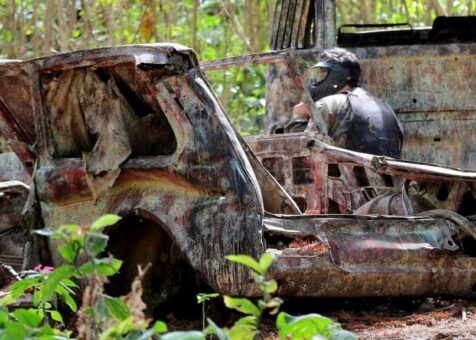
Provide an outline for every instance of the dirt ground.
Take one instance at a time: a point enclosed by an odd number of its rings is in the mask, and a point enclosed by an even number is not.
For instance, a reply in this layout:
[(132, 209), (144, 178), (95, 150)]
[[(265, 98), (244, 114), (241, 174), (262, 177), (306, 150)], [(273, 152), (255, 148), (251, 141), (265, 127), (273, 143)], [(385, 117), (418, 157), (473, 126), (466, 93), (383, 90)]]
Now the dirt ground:
[(413, 311), (396, 311), (391, 307), (378, 308), (372, 311), (349, 311), (332, 313), (329, 315), (342, 323), (343, 327), (351, 331), (361, 339), (476, 339), (476, 306), (473, 302), (469, 303), (466, 301), (445, 301), (444, 305), (439, 305), (439, 301), (431, 300), (422, 301), (421, 307)]
[[(373, 301), (365, 300), (346, 301), (342, 300), (332, 301), (306, 300), (287, 302), (283, 305), (282, 310), (294, 315), (309, 313), (318, 313), (329, 317), (341, 323), (344, 328), (352, 332), (360, 339), (439, 339), (476, 339), (476, 300), (425, 299), (417, 300), (405, 299), (397, 300), (393, 299)], [(221, 326), (232, 323), (232, 320), (238, 316), (216, 305), (208, 309), (207, 314)], [(182, 329), (192, 328), (199, 329), (200, 325), (199, 316), (188, 320), (169, 315), (167, 322), (171, 328)], [(261, 334), (260, 338), (272, 340), (279, 339), (274, 324), (274, 319), (266, 316), (260, 326)]]

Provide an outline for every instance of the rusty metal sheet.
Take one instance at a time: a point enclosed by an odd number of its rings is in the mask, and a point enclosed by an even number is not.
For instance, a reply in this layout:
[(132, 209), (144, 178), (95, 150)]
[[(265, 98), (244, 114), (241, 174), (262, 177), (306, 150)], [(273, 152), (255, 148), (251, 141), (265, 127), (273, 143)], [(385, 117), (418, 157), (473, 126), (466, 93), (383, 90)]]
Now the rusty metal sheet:
[(336, 46), (336, 1), (332, 0), (316, 0), (315, 3), (315, 20), (314, 35), (315, 33), (314, 42), (315, 40), (314, 46), (324, 48), (331, 48)]
[[(476, 276), (474, 272), (476, 259), (459, 254), (461, 250), (450, 236), (459, 229), (454, 223), (445, 219), (323, 215), (302, 217), (268, 216), (265, 220), (265, 238), (269, 239), (268, 252), (274, 253), (275, 261), (271, 269), (272, 274), (280, 283), (279, 294), (297, 296), (353, 297), (364, 296), (397, 296), (445, 294), (456, 295), (471, 295)], [(286, 244), (276, 243), (280, 235), (292, 238), (314, 235), (329, 251), (301, 255), (298, 248), (287, 248)]]
[(299, 27), (293, 26), (293, 34), (296, 29), (298, 29), (298, 36), (297, 45), (292, 46), (296, 48), (302, 49), (310, 46), (311, 36), (310, 28), (313, 20), (312, 9), (312, 0), (304, 0), (302, 7), (302, 13), (301, 17), (299, 21)]
[(285, 28), (286, 26), (286, 28), (284, 32), (283, 33), (283, 37), (282, 48), (287, 48), (291, 47), (292, 31), (293, 26), (296, 19), (295, 16), (296, 12), (296, 8), (298, 4), (296, 0), (289, 0), (288, 11), (286, 18)]
[[(300, 38), (300, 29), (302, 25), (303, 19), (307, 18), (306, 10), (309, 6), (309, 0), (297, 0), (296, 2), (294, 19), (293, 25), (291, 30), (291, 40), (289, 45), (295, 48), (303, 45), (302, 41)], [(301, 35), (302, 38), (302, 32)]]
[(311, 28), (314, 21), (314, 1), (310, 0), (277, 0), (275, 8), (271, 33), (270, 45), (272, 50), (276, 50), (288, 48), (309, 48), (314, 40), (311, 33)]

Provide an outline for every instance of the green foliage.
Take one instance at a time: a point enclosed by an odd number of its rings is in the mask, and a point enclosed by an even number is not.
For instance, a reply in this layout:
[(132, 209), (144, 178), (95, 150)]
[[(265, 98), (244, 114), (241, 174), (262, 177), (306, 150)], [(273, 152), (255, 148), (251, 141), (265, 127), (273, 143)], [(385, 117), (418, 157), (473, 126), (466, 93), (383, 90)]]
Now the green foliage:
[(229, 70), (217, 71), (209, 71), (207, 75), (217, 95), (230, 117), (234, 125), (243, 136), (264, 134), (264, 120), (266, 113), (266, 67), (261, 65), (247, 68), (238, 68)]
[[(54, 268), (38, 266), (38, 270), (27, 272), (25, 278), (12, 284), (9, 293), (0, 302), (2, 306), (8, 306), (27, 292), (31, 292), (34, 309), (16, 309), (10, 313), (2, 310), (3, 324), (0, 324), (0, 328), (8, 338), (23, 338), (31, 336), (47, 336), (54, 335), (63, 338), (69, 337), (69, 331), (62, 331), (50, 327), (48, 323), (53, 322), (64, 323), (63, 316), (58, 310), (58, 302), (62, 301), (72, 312), (77, 312), (77, 305), (73, 296), (78, 286), (74, 281), (78, 279), (89, 279), (96, 275), (109, 276), (117, 273), (121, 265), (121, 261), (111, 257), (105, 258), (96, 258), (100, 253), (104, 251), (107, 245), (108, 236), (101, 233), (102, 229), (116, 223), (121, 218), (114, 215), (105, 215), (94, 222), (91, 226), (67, 225), (59, 227), (57, 230), (43, 229), (35, 231), (40, 235), (46, 236), (58, 240), (61, 244), (57, 249), (67, 264)], [(124, 301), (104, 295), (98, 300), (97, 311), (84, 311), (99, 314), (102, 309), (105, 315), (117, 321), (109, 332), (113, 333), (118, 330), (122, 332), (143, 331), (146, 327), (140, 327), (129, 320), (131, 313)], [(80, 265), (78, 260), (81, 256), (84, 262)], [(151, 334), (156, 331), (150, 330)]]
[(235, 298), (228, 296), (224, 296), (224, 302), (227, 308), (234, 309), (242, 313), (247, 314), (258, 317), (261, 315), (261, 310), (252, 302), (248, 299), (244, 298)]
[(357, 338), (351, 333), (342, 329), (340, 325), (332, 320), (318, 314), (311, 314), (295, 317), (283, 312), (278, 315), (276, 322), (277, 328), (281, 339), (309, 340), (314, 339), (316, 335), (317, 335), (326, 339), (331, 339), (352, 340)]
[(228, 255), (224, 257), (231, 262), (239, 263), (251, 269), (260, 275), (263, 275), (265, 271), (255, 259), (246, 255)]

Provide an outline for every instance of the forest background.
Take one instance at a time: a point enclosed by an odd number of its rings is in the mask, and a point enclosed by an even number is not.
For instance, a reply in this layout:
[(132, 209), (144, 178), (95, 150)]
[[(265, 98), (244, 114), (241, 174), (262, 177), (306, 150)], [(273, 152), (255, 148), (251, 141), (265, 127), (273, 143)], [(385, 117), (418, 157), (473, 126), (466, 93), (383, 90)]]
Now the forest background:
[[(173, 42), (192, 47), (202, 61), (230, 56), (268, 51), (272, 21), (276, 0), (63, 0), (0, 0), (0, 59), (24, 59), (80, 49), (129, 44), (161, 42)], [(430, 26), (436, 16), (476, 15), (476, 0), (337, 0), (337, 26), (344, 24), (383, 23), (408, 23), (415, 27)], [(266, 78), (266, 65), (207, 72), (208, 77), (218, 96), (240, 132), (245, 135), (263, 133), (264, 129)]]

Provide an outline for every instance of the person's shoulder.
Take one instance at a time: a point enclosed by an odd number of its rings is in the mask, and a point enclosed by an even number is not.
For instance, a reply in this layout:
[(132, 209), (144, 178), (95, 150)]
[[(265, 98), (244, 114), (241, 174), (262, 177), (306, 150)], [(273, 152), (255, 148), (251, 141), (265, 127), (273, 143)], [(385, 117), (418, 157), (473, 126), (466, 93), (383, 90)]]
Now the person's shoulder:
[(339, 109), (340, 108), (347, 103), (347, 95), (344, 93), (340, 93), (338, 94), (331, 95), (323, 98), (318, 101), (317, 101), (315, 105), (318, 110), (319, 111), (323, 112), (324, 111), (330, 113), (336, 113)]
[(371, 99), (376, 98), (365, 89), (361, 87), (356, 87), (354, 88), (347, 93), (361, 98)]
[(335, 103), (341, 103), (347, 100), (347, 95), (344, 93), (339, 93), (333, 95), (327, 96), (323, 98), (316, 102), (316, 105), (323, 105), (321, 106), (327, 105), (327, 106), (331, 105)]

